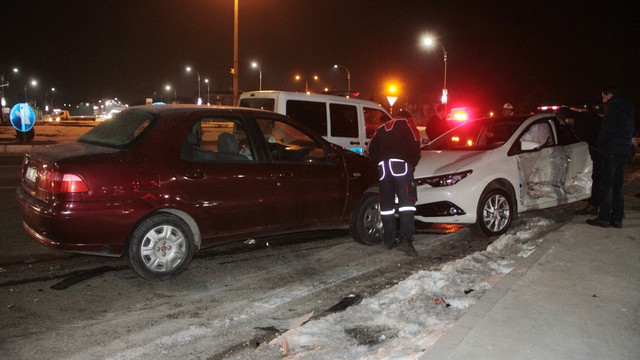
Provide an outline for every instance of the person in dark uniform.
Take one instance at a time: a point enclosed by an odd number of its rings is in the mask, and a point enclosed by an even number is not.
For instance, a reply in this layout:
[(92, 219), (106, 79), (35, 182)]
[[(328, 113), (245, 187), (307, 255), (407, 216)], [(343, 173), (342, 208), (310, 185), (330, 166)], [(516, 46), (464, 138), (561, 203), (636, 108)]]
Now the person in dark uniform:
[(602, 93), (602, 98), (606, 108), (598, 138), (598, 148), (600, 155), (601, 186), (600, 199), (600, 206), (597, 218), (587, 220), (588, 224), (593, 226), (622, 228), (622, 221), (624, 217), (624, 194), (623, 190), (624, 176), (624, 169), (629, 160), (632, 137), (634, 133), (635, 109), (629, 101), (619, 95), (618, 90), (614, 87), (608, 87)]
[[(368, 145), (368, 152), (371, 158), (378, 166), (380, 178), (380, 210), (383, 226), (383, 236), (384, 244), (390, 249), (397, 247), (408, 255), (417, 256), (417, 252), (413, 246), (413, 240), (412, 236), (415, 231), (414, 215), (416, 210), (417, 191), (414, 179), (414, 170), (420, 158), (420, 137), (419, 132), (409, 113), (401, 110), (394, 118), (379, 127)], [(397, 196), (400, 225), (398, 233), (399, 241), (396, 241), (396, 198)]]
[(436, 108), (436, 113), (430, 117), (427, 123), (425, 131), (429, 141), (431, 141), (440, 136), (450, 128), (447, 122), (446, 117), (446, 104), (439, 104)]
[(598, 215), (600, 187), (600, 164), (597, 141), (602, 119), (597, 113), (592, 110), (586, 111), (575, 111), (568, 107), (563, 106), (556, 111), (556, 116), (561, 123), (566, 126), (569, 133), (571, 133), (566, 135), (572, 138), (568, 140), (570, 144), (579, 141), (584, 141), (588, 143), (590, 157), (593, 163), (592, 181), (591, 196), (585, 208), (577, 210), (574, 214), (581, 215)]

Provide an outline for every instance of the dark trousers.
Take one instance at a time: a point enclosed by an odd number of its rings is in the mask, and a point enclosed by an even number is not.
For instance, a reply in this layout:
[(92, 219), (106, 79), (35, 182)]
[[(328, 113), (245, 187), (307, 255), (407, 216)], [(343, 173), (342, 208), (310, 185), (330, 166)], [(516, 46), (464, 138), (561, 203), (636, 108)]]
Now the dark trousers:
[(593, 162), (592, 185), (591, 193), (591, 197), (588, 202), (592, 205), (599, 206), (600, 204), (601, 180), (600, 171), (601, 173), (600, 156), (597, 151), (590, 148), (589, 153), (590, 151), (591, 158)]
[(413, 175), (414, 167), (402, 160), (391, 159), (383, 161), (378, 164), (378, 168), (380, 176), (380, 210), (384, 232), (383, 239), (386, 245), (390, 245), (394, 243), (396, 239), (396, 221), (395, 217), (396, 209), (396, 196), (398, 201), (397, 207), (400, 223), (400, 228), (398, 234), (399, 238), (411, 238), (415, 230), (414, 215), (416, 210), (415, 205), (417, 198), (417, 193)]
[(624, 173), (624, 169), (629, 159), (629, 154), (601, 154), (600, 159), (600, 173), (601, 181), (600, 196), (599, 213), (597, 221), (603, 223), (617, 222), (621, 223), (624, 216), (624, 195), (623, 191)]

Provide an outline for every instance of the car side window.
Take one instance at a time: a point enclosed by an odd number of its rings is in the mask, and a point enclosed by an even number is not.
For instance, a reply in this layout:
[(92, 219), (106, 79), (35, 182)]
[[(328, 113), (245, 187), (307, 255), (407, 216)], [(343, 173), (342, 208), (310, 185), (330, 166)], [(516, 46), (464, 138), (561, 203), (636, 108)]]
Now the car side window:
[(324, 163), (327, 159), (327, 155), (322, 144), (290, 124), (279, 120), (271, 119), (256, 119), (257, 123), (265, 140), (272, 161), (276, 163), (305, 164)]
[(288, 100), (286, 107), (286, 114), (301, 123), (313, 130), (322, 136), (327, 136), (327, 123), (326, 104), (322, 102), (304, 101), (296, 100)]
[(181, 149), (181, 156), (184, 160), (196, 162), (249, 162), (255, 159), (253, 147), (247, 136), (246, 131), (238, 119), (206, 117), (200, 119), (194, 123), (185, 136)]
[(331, 135), (335, 137), (352, 137), (356, 138), (359, 136), (358, 123), (358, 112), (356, 106), (340, 104), (330, 104), (331, 131)]
[(555, 143), (552, 130), (548, 122), (539, 122), (530, 126), (523, 134), (520, 139), (521, 147), (522, 150), (529, 150), (535, 148), (540, 148), (544, 147), (553, 146)]

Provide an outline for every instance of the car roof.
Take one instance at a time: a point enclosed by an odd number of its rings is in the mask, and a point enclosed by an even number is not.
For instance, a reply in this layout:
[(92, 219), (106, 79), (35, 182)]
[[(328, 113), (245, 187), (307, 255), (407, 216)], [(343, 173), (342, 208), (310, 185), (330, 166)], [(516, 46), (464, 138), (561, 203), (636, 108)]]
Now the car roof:
[(313, 93), (272, 90), (265, 90), (261, 91), (248, 91), (241, 94), (239, 98), (273, 98), (281, 96), (285, 96), (289, 98), (298, 100), (303, 99), (310, 100), (317, 99), (315, 100), (334, 101), (344, 101), (358, 103), (365, 105), (378, 107), (382, 107), (381, 104), (368, 100), (358, 98), (341, 96), (328, 94)]
[(164, 105), (143, 105), (130, 107), (126, 110), (134, 109), (146, 111), (153, 113), (162, 114), (172, 112), (182, 112), (205, 111), (209, 110), (223, 113), (250, 114), (248, 113), (257, 114), (269, 114), (270, 116), (279, 115), (279, 114), (269, 111), (258, 109), (241, 107), (220, 105), (207, 105), (185, 104), (170, 104)]

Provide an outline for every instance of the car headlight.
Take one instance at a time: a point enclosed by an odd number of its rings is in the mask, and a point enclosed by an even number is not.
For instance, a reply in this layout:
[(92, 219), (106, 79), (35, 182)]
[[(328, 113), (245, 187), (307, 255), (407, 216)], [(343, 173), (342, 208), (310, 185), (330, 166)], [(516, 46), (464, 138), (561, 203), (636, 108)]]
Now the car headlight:
[(453, 186), (461, 180), (465, 178), (473, 172), (472, 170), (466, 170), (466, 171), (436, 176), (423, 178), (419, 178), (415, 180), (417, 185), (423, 185), (427, 184), (433, 187)]

